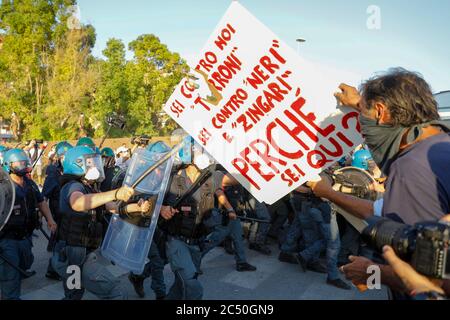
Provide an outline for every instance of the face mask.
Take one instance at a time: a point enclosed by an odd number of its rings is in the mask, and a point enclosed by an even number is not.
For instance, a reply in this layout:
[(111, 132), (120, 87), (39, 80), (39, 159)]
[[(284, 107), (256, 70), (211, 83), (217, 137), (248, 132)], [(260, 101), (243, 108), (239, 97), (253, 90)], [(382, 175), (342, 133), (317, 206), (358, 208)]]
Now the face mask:
[(20, 177), (24, 177), (25, 176), (31, 172), (31, 167), (28, 166), (30, 165), (23, 164), (17, 165), (16, 163), (16, 166), (12, 166), (10, 170), (10, 172)]
[(23, 177), (27, 175), (30, 171), (28, 168), (24, 168), (26, 169), (12, 170), (12, 174), (13, 173), (18, 176), (21, 177)]
[(90, 167), (92, 168), (89, 168), (84, 177), (86, 180), (91, 181), (97, 181), (100, 177), (101, 175), (99, 170), (95, 167)]
[(385, 175), (389, 175), (389, 171), (391, 164), (398, 158), (400, 151), (400, 147), (404, 134), (409, 130), (406, 140), (407, 144), (413, 143), (422, 133), (422, 128), (432, 125), (442, 127), (444, 131), (449, 132), (450, 128), (444, 123), (437, 120), (420, 124), (414, 125), (408, 128), (400, 125), (398, 126), (394, 126), (387, 124), (378, 124), (377, 120), (365, 117), (360, 115), (359, 120), (361, 127), (361, 132), (365, 140), (365, 142), (369, 148), (375, 162)]
[(194, 156), (194, 163), (193, 163), (198, 169), (203, 170), (207, 168), (210, 164), (210, 160), (208, 156), (204, 154), (199, 154)]

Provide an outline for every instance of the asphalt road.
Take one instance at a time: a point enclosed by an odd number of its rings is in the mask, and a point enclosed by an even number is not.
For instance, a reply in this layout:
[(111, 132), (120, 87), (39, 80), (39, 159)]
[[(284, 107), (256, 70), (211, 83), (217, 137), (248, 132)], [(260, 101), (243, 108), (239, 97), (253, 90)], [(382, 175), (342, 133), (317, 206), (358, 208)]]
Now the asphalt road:
[[(204, 288), (204, 299), (249, 300), (277, 300), (281, 299), (294, 300), (378, 300), (387, 299), (387, 291), (383, 286), (381, 290), (371, 290), (361, 293), (354, 287), (350, 291), (338, 289), (326, 284), (326, 275), (309, 271), (305, 273), (300, 272), (299, 266), (280, 262), (277, 258), (279, 252), (276, 243), (271, 246), (273, 253), (269, 256), (265, 256), (254, 251), (247, 250), (248, 261), (259, 269), (254, 272), (236, 272), (234, 257), (228, 254), (220, 247), (213, 249), (204, 259), (202, 263), (203, 275), (199, 278)], [(45, 277), (48, 260), (51, 254), (46, 251), (47, 241), (40, 232), (36, 230), (37, 237), (33, 237), (34, 245), (33, 251), (35, 259), (32, 269), (38, 273), (22, 282), (22, 300), (59, 300), (63, 298), (62, 282), (50, 280)], [(112, 265), (108, 268), (121, 279), (121, 285), (128, 294), (128, 299), (139, 299), (128, 280), (126, 271)], [(164, 272), (166, 285), (168, 289), (174, 279), (170, 268), (167, 264)], [(146, 299), (154, 299), (155, 296), (150, 287), (151, 279), (147, 279), (145, 283)], [(87, 291), (83, 299), (96, 301), (97, 297)]]

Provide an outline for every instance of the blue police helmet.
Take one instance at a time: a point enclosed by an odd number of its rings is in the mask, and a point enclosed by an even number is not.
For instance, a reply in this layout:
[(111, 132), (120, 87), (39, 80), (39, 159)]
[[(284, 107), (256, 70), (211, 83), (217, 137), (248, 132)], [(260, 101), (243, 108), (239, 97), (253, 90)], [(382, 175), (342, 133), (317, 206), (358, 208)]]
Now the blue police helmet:
[(373, 160), (373, 158), (370, 152), (370, 151), (363, 149), (354, 153), (352, 159), (352, 166), (355, 167), (362, 169), (367, 170), (369, 169), (369, 165), (368, 161)]
[(93, 155), (97, 155), (97, 152), (93, 149), (89, 147), (85, 146), (77, 146), (68, 150), (65, 155), (63, 163), (63, 170), (64, 174), (68, 174), (78, 176), (82, 176), (86, 174), (86, 169), (84, 165), (84, 161), (86, 156)]
[(155, 142), (147, 146), (146, 150), (152, 153), (159, 153), (157, 154), (165, 153), (169, 152), (171, 150), (169, 146), (167, 146), (164, 142), (160, 141)]
[(66, 141), (61, 141), (63, 142), (59, 142), (56, 146), (55, 151), (58, 157), (60, 157), (64, 156), (67, 151), (73, 147), (71, 144)]
[(31, 163), (30, 159), (26, 153), (21, 149), (10, 149), (4, 154), (3, 159), (3, 169), (8, 173), (15, 173), (16, 170), (15, 170), (11, 167), (12, 163), (17, 162), (25, 162), (25, 166), (18, 168), (21, 171), (31, 168)]

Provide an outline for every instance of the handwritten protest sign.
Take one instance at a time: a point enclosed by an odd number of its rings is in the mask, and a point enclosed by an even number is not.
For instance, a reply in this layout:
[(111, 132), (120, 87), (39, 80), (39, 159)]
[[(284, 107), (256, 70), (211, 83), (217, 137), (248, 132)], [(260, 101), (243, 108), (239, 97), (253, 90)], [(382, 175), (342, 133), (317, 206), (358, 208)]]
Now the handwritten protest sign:
[(208, 41), (190, 75), (179, 84), (163, 109), (231, 174), (259, 200), (271, 204), (305, 182), (314, 178), (322, 171), (347, 154), (362, 142), (358, 120), (358, 113), (351, 110), (340, 110), (336, 108), (337, 102), (333, 95), (341, 82), (354, 81), (351, 75), (315, 64), (303, 59), (237, 2), (233, 2)]

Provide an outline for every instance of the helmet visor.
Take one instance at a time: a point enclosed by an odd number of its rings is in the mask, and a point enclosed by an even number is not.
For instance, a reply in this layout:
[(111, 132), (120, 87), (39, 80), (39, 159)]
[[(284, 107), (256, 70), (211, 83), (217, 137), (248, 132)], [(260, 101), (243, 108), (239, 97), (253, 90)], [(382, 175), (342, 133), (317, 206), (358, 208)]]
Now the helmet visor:
[(98, 154), (91, 154), (93, 155), (88, 155), (84, 157), (84, 161), (85, 177), (88, 180), (102, 181), (106, 178), (105, 177), (102, 160), (100, 155)]

